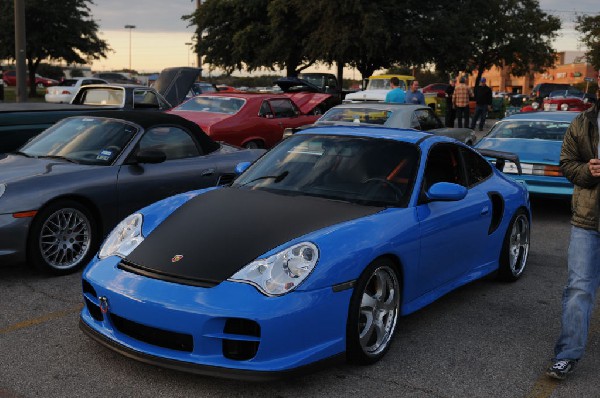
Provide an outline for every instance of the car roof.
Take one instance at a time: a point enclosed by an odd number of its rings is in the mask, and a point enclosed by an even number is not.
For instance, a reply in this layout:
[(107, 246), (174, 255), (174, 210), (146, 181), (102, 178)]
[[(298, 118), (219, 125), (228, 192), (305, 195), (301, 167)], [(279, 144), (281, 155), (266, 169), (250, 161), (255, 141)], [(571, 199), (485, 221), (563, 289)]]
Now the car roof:
[(405, 104), (396, 103), (374, 102), (365, 101), (363, 102), (358, 102), (341, 104), (336, 106), (330, 109), (350, 109), (357, 108), (361, 109), (364, 108), (386, 110), (392, 111), (399, 110), (403, 110), (410, 109), (408, 110), (425, 109), (432, 109), (425, 105)]
[(340, 135), (351, 136), (366, 137), (399, 141), (416, 144), (427, 138), (435, 138), (443, 141), (450, 140), (446, 137), (436, 136), (432, 134), (410, 129), (406, 129), (390, 128), (378, 126), (367, 126), (363, 125), (357, 126), (339, 126), (317, 126), (298, 131), (296, 134)]
[(248, 100), (249, 99), (260, 100), (273, 98), (280, 99), (290, 99), (290, 97), (283, 94), (255, 93), (247, 93), (225, 92), (212, 92), (208, 93), (204, 93), (195, 97), (224, 97), (239, 98)]
[(537, 112), (527, 112), (517, 113), (509, 116), (500, 120), (500, 122), (505, 121), (511, 120), (532, 121), (565, 121), (570, 122), (580, 113), (571, 111), (539, 111)]
[(202, 129), (197, 124), (175, 114), (170, 114), (158, 111), (136, 110), (107, 110), (105, 111), (95, 111), (83, 116), (86, 117), (101, 117), (106, 118), (119, 119), (135, 123), (145, 129), (159, 125), (179, 125), (190, 131), (201, 143), (204, 148), (210, 148), (210, 152), (216, 149), (220, 146), (206, 135)]

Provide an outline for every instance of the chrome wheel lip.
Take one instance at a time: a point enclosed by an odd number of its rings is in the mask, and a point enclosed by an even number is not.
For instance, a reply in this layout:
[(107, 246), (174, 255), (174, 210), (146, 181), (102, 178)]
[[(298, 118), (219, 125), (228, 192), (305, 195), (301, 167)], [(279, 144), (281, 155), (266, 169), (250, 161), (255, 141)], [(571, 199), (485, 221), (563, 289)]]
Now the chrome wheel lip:
[(400, 301), (400, 288), (397, 275), (393, 269), (387, 266), (383, 266), (374, 270), (362, 294), (361, 304), (359, 310), (359, 317), (358, 328), (360, 345), (364, 353), (369, 356), (377, 356), (389, 346), (395, 330), (399, 313)]
[(67, 270), (76, 267), (87, 255), (91, 247), (92, 233), (92, 229), (90, 221), (86, 215), (77, 209), (71, 208), (65, 208), (57, 210), (53, 213), (43, 222), (38, 239), (38, 245), (42, 259), (51, 267), (58, 270)]
[(524, 270), (528, 256), (530, 241), (530, 234), (529, 221), (526, 215), (520, 214), (513, 222), (509, 239), (508, 252), (510, 270), (515, 277), (519, 276)]

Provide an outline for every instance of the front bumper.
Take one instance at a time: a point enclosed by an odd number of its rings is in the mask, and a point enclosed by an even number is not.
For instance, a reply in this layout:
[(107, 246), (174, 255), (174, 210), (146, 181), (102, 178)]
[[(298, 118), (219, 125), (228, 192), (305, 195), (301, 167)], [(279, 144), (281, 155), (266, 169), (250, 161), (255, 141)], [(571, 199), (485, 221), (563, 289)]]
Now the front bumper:
[(20, 263), (26, 261), (26, 250), (28, 233), (32, 218), (15, 218), (10, 214), (0, 214), (0, 264), (7, 265)]
[[(280, 297), (266, 297), (249, 285), (224, 281), (211, 289), (184, 285), (153, 279), (118, 269), (119, 258), (112, 257), (101, 261), (94, 261), (83, 274), (84, 301), (86, 305), (82, 311), (80, 326), (86, 334), (108, 347), (127, 356), (144, 362), (190, 372), (215, 376), (261, 380), (277, 378), (300, 371), (307, 371), (326, 362), (340, 360), (344, 357), (347, 314), (352, 289), (335, 293), (331, 287), (314, 291), (296, 291)], [(246, 325), (237, 329), (231, 325)]]

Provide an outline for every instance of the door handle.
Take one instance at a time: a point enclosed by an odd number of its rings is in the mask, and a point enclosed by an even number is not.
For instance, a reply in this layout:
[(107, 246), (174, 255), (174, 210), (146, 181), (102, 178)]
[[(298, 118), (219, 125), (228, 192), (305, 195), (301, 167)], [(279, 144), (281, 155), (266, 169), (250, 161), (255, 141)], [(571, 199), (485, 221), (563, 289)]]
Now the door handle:
[(490, 207), (487, 206), (483, 207), (480, 214), (483, 215), (487, 215), (489, 212), (489, 208)]
[(215, 170), (214, 168), (208, 168), (210, 169), (206, 169), (201, 172), (201, 176), (209, 176), (213, 174), (214, 174)]

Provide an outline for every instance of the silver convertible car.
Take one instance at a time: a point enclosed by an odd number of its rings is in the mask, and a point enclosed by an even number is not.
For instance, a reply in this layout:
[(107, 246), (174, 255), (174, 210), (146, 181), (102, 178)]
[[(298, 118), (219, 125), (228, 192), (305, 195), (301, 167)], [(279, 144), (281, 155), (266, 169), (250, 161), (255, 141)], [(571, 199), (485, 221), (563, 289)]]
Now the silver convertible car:
[(131, 213), (161, 199), (190, 190), (231, 183), (235, 176), (234, 170), (237, 163), (256, 160), (265, 150), (246, 150), (213, 141), (197, 125), (178, 116), (156, 112), (130, 111), (101, 111), (89, 116), (77, 116), (64, 119), (35, 137), (16, 152), (0, 155), (0, 264), (27, 262), (41, 270), (56, 274), (70, 273), (85, 265), (96, 251), (103, 237), (122, 219)]
[(365, 103), (351, 103), (339, 105), (330, 109), (312, 125), (293, 129), (285, 129), (284, 138), (289, 136), (300, 130), (313, 126), (332, 125), (359, 125), (370, 126), (377, 125), (387, 127), (425, 131), (437, 135), (448, 136), (471, 146), (476, 142), (476, 136), (473, 130), (468, 128), (446, 128), (430, 107), (423, 105), (363, 102)]

